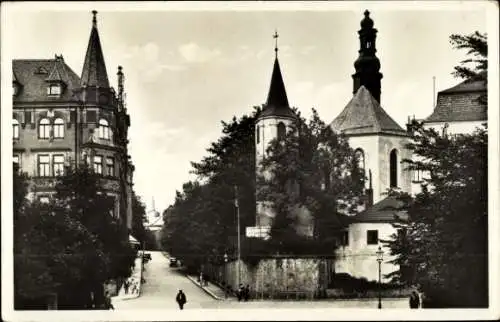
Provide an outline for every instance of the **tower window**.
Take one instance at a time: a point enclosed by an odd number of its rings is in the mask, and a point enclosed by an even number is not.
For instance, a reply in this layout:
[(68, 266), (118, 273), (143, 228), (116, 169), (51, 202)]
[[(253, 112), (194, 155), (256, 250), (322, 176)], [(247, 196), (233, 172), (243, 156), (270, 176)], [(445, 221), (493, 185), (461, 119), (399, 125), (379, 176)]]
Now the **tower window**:
[(50, 132), (51, 128), (50, 121), (46, 118), (44, 118), (40, 120), (39, 127), (39, 138), (42, 139), (48, 139), (50, 136)]
[(369, 40), (366, 44), (366, 48), (368, 49), (371, 48), (371, 43)]
[(99, 138), (102, 139), (109, 140), (110, 138), (110, 130), (108, 121), (104, 119), (100, 119), (99, 122), (99, 129), (98, 127)]
[(54, 138), (64, 138), (64, 123), (63, 119), (59, 118), (57, 118), (54, 122)]
[(256, 129), (256, 140), (257, 144), (260, 143), (260, 126), (257, 126)]
[(38, 158), (38, 175), (41, 177), (45, 177), (50, 176), (50, 159), (49, 155), (39, 155)]
[(277, 126), (277, 136), (278, 140), (281, 140), (285, 138), (286, 134), (286, 128), (284, 123), (283, 122), (279, 122)]
[(102, 174), (102, 156), (97, 156), (99, 155), (95, 156), (94, 157), (94, 172), (98, 174)]
[(17, 119), (13, 119), (13, 139), (19, 139), (19, 121), (18, 123)]
[(397, 179), (397, 175), (398, 171), (397, 166), (397, 151), (398, 150), (394, 149), (390, 152), (390, 187), (397, 187), (398, 184)]
[(64, 174), (64, 155), (54, 155), (53, 158), (53, 172), (55, 176), (59, 176)]
[(365, 168), (365, 162), (364, 151), (360, 148), (359, 148), (355, 150), (355, 155), (357, 162), (359, 170), (360, 169), (364, 170)]

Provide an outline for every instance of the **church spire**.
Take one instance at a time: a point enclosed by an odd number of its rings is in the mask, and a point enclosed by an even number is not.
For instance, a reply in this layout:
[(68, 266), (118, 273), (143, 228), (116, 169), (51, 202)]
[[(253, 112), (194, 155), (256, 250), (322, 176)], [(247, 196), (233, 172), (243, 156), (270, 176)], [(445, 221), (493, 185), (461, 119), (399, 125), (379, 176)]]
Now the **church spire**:
[(361, 22), (361, 29), (358, 31), (360, 43), (359, 56), (355, 62), (354, 65), (356, 72), (353, 76), (353, 94), (355, 94), (361, 86), (365, 86), (376, 100), (380, 103), (382, 74), (379, 72), (380, 68), (380, 62), (376, 55), (376, 37), (377, 29), (373, 28), (374, 24), (373, 20), (370, 17), (370, 13), (367, 9), (364, 13), (364, 18)]
[(278, 51), (277, 40), (279, 36), (277, 30), (273, 36), (276, 41), (275, 46), (275, 58), (273, 70), (271, 80), (270, 87), (267, 99), (266, 105), (278, 107), (284, 107), (289, 108), (289, 105), (281, 71), (278, 59)]
[(109, 83), (105, 63), (101, 45), (97, 27), (97, 11), (92, 11), (93, 16), (92, 21), (92, 27), (90, 36), (83, 67), (81, 79), (81, 85), (83, 86), (92, 87), (109, 88)]

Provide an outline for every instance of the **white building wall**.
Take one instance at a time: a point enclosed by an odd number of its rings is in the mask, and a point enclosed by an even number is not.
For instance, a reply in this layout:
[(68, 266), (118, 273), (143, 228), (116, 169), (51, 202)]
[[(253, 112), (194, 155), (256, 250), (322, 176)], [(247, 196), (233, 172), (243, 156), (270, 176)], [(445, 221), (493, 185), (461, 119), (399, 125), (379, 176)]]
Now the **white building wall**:
[(459, 122), (439, 122), (425, 123), (424, 126), (425, 129), (433, 128), (440, 133), (442, 133), (446, 123), (448, 124), (447, 133), (450, 134), (470, 134), (474, 132), (478, 128), (483, 128), (483, 124), (487, 121), (461, 121)]
[(378, 281), (378, 265), (376, 253), (380, 245), (384, 252), (383, 261), (381, 264), (382, 282), (388, 282), (384, 275), (398, 270), (399, 266), (389, 263), (394, 257), (390, 255), (390, 250), (381, 243), (374, 245), (367, 245), (367, 230), (378, 230), (379, 240), (388, 240), (392, 234), (396, 233), (396, 229), (389, 223), (355, 223), (348, 226), (348, 245), (342, 246), (336, 250), (335, 273), (347, 273), (352, 276), (358, 278), (365, 278), (370, 281), (371, 280)]

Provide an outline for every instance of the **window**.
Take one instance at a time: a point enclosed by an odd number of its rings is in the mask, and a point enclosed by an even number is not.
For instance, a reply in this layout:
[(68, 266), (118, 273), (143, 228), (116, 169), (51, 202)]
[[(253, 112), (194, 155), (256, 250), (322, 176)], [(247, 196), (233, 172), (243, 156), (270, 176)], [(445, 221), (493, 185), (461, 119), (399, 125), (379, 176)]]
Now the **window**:
[(94, 169), (95, 173), (100, 174), (102, 174), (102, 156), (94, 156)]
[(50, 136), (50, 129), (51, 131), (50, 121), (46, 118), (45, 118), (41, 120), (39, 124), (39, 138), (42, 139), (48, 139)]
[(422, 176), (422, 170), (418, 169), (414, 169), (416, 170), (413, 170), (413, 182), (418, 183), (423, 181)]
[(97, 116), (96, 111), (87, 111), (86, 116), (88, 124), (89, 123), (95, 123), (96, 121)]
[(109, 156), (106, 160), (107, 170), (107, 175), (109, 176), (113, 176), (115, 175), (114, 170), (114, 159), (110, 157)]
[(390, 154), (390, 187), (397, 187), (398, 184), (397, 179), (398, 170), (397, 167), (397, 150), (395, 149), (393, 149)]
[(278, 140), (283, 140), (286, 134), (286, 128), (284, 123), (283, 122), (279, 122), (277, 126), (277, 136)]
[(19, 86), (15, 83), (13, 83), (13, 96), (16, 96), (18, 94), (19, 90)]
[(257, 126), (256, 129), (256, 140), (257, 144), (260, 143), (260, 126)]
[(371, 43), (369, 40), (366, 44), (366, 48), (368, 49), (371, 48)]
[(365, 168), (365, 162), (364, 151), (360, 148), (359, 148), (355, 150), (355, 156), (358, 163), (358, 168), (364, 170)]
[(64, 123), (63, 119), (59, 118), (57, 118), (54, 122), (54, 138), (64, 138)]
[(343, 231), (341, 235), (341, 245), (344, 246), (348, 246), (349, 244), (349, 234), (347, 230), (345, 231)]
[(17, 155), (13, 155), (13, 161), (14, 171), (19, 171), (20, 169), (20, 156), (16, 154)]
[(13, 119), (13, 139), (19, 139), (19, 121), (18, 123), (17, 119)]
[(99, 126), (98, 130), (99, 136), (100, 139), (104, 139), (109, 140), (110, 138), (110, 132), (109, 125), (108, 121), (104, 119), (100, 119), (99, 122)]
[(55, 176), (59, 176), (64, 174), (64, 155), (54, 155), (53, 158), (53, 172)]
[(378, 236), (378, 230), (367, 230), (367, 244), (370, 245), (377, 245), (379, 241)]
[(38, 158), (38, 175), (41, 177), (45, 177), (50, 176), (49, 159), (49, 155), (39, 155)]
[(61, 86), (57, 84), (50, 84), (47, 90), (48, 95), (60, 95), (61, 93)]

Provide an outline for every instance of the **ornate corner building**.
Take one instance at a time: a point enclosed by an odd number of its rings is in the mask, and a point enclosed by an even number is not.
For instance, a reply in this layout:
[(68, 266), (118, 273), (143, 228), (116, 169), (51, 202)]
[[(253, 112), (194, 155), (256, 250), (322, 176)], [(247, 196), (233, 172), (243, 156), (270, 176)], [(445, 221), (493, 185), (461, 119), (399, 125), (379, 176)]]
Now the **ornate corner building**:
[(115, 205), (113, 214), (126, 228), (131, 229), (132, 215), (132, 192), (134, 167), (128, 154), (128, 129), (130, 125), (130, 117), (127, 111), (124, 96), (124, 75), (121, 66), (118, 66), (117, 76), (118, 90), (110, 87), (97, 27), (96, 11), (93, 11), (92, 26), (82, 72), (80, 77), (66, 64), (62, 55), (55, 55), (55, 59), (13, 59), (13, 162), (31, 178), (29, 193), (29, 198), (47, 201), (54, 193), (56, 177), (62, 175), (68, 167), (76, 167), (86, 164), (96, 173), (102, 176), (102, 193), (114, 199)]

